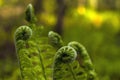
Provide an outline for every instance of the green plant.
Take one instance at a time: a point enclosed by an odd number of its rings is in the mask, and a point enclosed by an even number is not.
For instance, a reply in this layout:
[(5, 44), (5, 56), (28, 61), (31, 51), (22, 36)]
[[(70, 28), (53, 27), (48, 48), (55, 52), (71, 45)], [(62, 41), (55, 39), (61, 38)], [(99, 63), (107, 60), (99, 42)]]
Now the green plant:
[(60, 35), (52, 31), (51, 30), (48, 34), (48, 36), (43, 35), (44, 29), (42, 26), (38, 26), (35, 24), (36, 20), (34, 13), (34, 10), (31, 4), (29, 4), (26, 10), (26, 19), (29, 23), (29, 26), (21, 26), (16, 30), (15, 35), (15, 40), (16, 50), (18, 57), (20, 66), (21, 76), (23, 80), (63, 80), (97, 80), (96, 74), (92, 63), (88, 54), (85, 48), (79, 43), (74, 41), (69, 43), (66, 47)]
[[(68, 45), (72, 47), (76, 50), (78, 55), (78, 59), (77, 59), (80, 63), (81, 64), (81, 68), (82, 66), (83, 68), (87, 74), (87, 80), (95, 80), (96, 78), (96, 73), (94, 69), (93, 65), (89, 56), (87, 52), (87, 51), (84, 46), (77, 42), (73, 41), (72, 43), (71, 41)], [(83, 62), (80, 62), (81, 60)]]

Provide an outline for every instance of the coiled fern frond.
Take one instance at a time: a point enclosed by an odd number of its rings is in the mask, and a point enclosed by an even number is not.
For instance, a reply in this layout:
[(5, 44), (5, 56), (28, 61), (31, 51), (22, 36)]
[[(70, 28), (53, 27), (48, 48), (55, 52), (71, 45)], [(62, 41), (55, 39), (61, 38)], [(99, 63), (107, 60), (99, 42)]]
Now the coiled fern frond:
[(48, 33), (48, 36), (50, 43), (52, 46), (57, 48), (58, 49), (64, 45), (63, 41), (61, 37), (58, 33), (51, 31)]
[[(76, 59), (77, 53), (76, 52), (72, 47), (68, 46), (64, 46), (58, 50), (55, 56), (54, 64), (53, 71), (53, 80), (62, 80), (71, 79), (69, 80), (73, 79), (71, 80), (76, 80), (76, 76), (75, 78), (74, 73), (70, 65), (70, 63), (71, 63)], [(68, 77), (69, 75), (69, 79)], [(62, 75), (63, 74), (65, 75)]]
[(26, 21), (28, 21), (30, 23), (34, 23), (38, 20), (37, 19), (34, 13), (34, 9), (32, 5), (33, 4), (29, 4), (26, 9), (25, 14), (26, 14), (25, 17)]
[(81, 66), (85, 71), (87, 74), (87, 80), (96, 80), (97, 78), (96, 77), (96, 73), (91, 60), (89, 55), (87, 51), (83, 45), (78, 42), (74, 41), (71, 42), (67, 45), (70, 46), (74, 48), (77, 52), (78, 56), (78, 60)]

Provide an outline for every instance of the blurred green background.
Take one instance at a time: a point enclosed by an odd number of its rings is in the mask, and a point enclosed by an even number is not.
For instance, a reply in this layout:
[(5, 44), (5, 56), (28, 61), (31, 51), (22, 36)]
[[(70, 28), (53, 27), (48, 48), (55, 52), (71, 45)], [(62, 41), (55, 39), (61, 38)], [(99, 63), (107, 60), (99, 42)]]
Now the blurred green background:
[(37, 25), (43, 25), (46, 29), (46, 33), (50, 30), (52, 30), (56, 31), (60, 34), (61, 34), (66, 44), (70, 41), (78, 41), (84, 45), (88, 51), (90, 55), (95, 66), (96, 72), (97, 72), (100, 79), (101, 80), (120, 80), (120, 0), (0, 0), (0, 80), (20, 80), (19, 66), (15, 50), (14, 41), (14, 33), (15, 29), (22, 25), (24, 25), (29, 24), (25, 21), (24, 16), (26, 14), (24, 14), (26, 7), (29, 3), (32, 3), (35, 9), (35, 13), (38, 19)]

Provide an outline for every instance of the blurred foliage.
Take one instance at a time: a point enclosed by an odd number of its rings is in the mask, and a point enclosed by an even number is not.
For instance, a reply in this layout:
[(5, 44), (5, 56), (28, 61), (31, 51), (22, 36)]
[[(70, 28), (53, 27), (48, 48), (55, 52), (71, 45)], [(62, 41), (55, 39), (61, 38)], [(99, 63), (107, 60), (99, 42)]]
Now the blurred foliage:
[[(67, 5), (66, 13), (64, 14), (63, 23), (63, 34), (64, 40), (67, 44), (70, 41), (78, 41), (84, 45), (87, 49), (91, 56), (97, 72), (99, 77), (100, 77), (100, 80), (120, 80), (120, 63), (119, 65), (120, 57), (119, 59), (120, 53), (120, 11), (119, 13), (120, 5), (120, 0), (93, 0), (95, 1), (89, 0), (76, 0), (74, 1), (70, 0), (66, 0), (65, 4)], [(18, 63), (16, 57), (16, 55), (13, 42), (15, 42), (13, 38), (15, 29), (22, 24), (27, 24), (24, 19), (24, 10), (28, 3), (33, 3), (35, 7), (35, 2), (38, 0), (0, 0), (0, 80), (20, 80), (19, 74)], [(46, 35), (49, 30), (54, 29), (55, 23), (56, 25), (57, 19), (56, 8), (58, 4), (55, 2), (58, 0), (39, 0), (43, 2), (42, 6), (43, 8), (42, 12), (38, 11), (37, 16), (38, 20), (37, 24), (40, 24), (46, 27)], [(39, 6), (38, 9), (40, 8)]]

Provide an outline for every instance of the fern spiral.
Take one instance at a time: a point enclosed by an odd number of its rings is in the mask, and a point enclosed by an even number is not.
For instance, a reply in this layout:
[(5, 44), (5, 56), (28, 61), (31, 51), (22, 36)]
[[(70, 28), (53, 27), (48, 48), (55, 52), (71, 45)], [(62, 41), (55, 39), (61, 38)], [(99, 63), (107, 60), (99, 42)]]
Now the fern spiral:
[(97, 78), (96, 77), (96, 73), (93, 66), (92, 62), (88, 53), (87, 52), (87, 51), (83, 45), (78, 42), (74, 41), (71, 42), (67, 45), (73, 47), (77, 52), (79, 58), (80, 56), (81, 62), (82, 60), (81, 65), (84, 69), (87, 74), (87, 80), (96, 80)]
[(61, 37), (58, 33), (51, 31), (48, 33), (48, 36), (50, 43), (53, 47), (58, 48), (58, 49), (63, 46), (63, 41)]
[(56, 59), (55, 62), (68, 63), (69, 63), (75, 60), (75, 59), (77, 55), (76, 56), (76, 52), (72, 47), (66, 46), (64, 46), (58, 50), (56, 54), (55, 59)]
[[(76, 80), (70, 65), (71, 61), (72, 62), (76, 59), (77, 53), (76, 52), (72, 47), (68, 46), (64, 46), (60, 48), (56, 53), (54, 62), (53, 73), (53, 80), (62, 80), (60, 79), (65, 80), (64, 78), (66, 78), (64, 77), (68, 75), (68, 73), (63, 70), (64, 66), (66, 66), (67, 65), (71, 74), (72, 76), (73, 74), (73, 79)], [(60, 74), (65, 73), (65, 75), (64, 76)]]
[(20, 40), (24, 40), (25, 41), (29, 39), (32, 35), (32, 29), (27, 26), (21, 26), (16, 30), (15, 35), (15, 39), (16, 41)]

